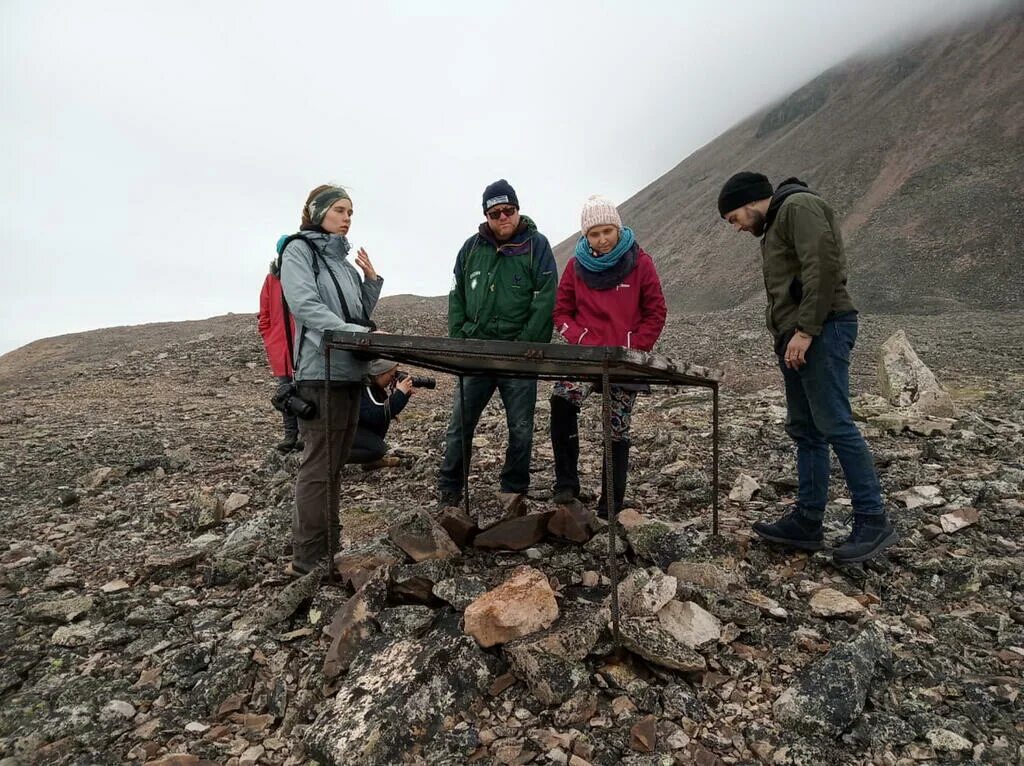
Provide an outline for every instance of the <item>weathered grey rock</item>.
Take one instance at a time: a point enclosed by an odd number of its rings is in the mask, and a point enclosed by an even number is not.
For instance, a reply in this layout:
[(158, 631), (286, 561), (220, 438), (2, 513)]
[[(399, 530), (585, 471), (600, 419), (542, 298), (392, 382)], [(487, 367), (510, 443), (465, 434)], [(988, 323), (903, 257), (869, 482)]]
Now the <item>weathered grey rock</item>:
[(383, 537), (358, 546), (354, 546), (335, 555), (334, 564), (341, 581), (357, 591), (382, 568), (396, 566), (408, 561), (406, 555)]
[(664, 686), (661, 690), (662, 705), (665, 716), (676, 719), (687, 718), (699, 722), (706, 718), (706, 709), (696, 694), (690, 687), (676, 683)]
[[(603, 526), (599, 531), (595, 533), (591, 539), (584, 544), (584, 549), (589, 553), (602, 558), (608, 556), (609, 546), (609, 529)], [(628, 550), (629, 545), (623, 529), (621, 525), (615, 535), (615, 550), (620, 555), (625, 554)]]
[(665, 574), (659, 568), (632, 570), (619, 585), (619, 605), (622, 614), (638, 616), (655, 615), (675, 597), (677, 589), (677, 578)]
[(500, 585), (474, 601), (465, 610), (465, 630), (485, 647), (494, 646), (550, 626), (558, 616), (559, 610), (554, 594), (546, 577), (542, 572), (527, 566), (520, 566)]
[(237, 693), (247, 693), (252, 685), (255, 669), (248, 652), (229, 649), (220, 649), (216, 654), (206, 671), (200, 674), (198, 682), (189, 694), (189, 708), (193, 717), (202, 718), (214, 714), (222, 703), (231, 695)]
[(384, 633), (393, 637), (402, 638), (418, 637), (429, 629), (435, 617), (435, 611), (427, 606), (419, 605), (405, 605), (385, 609), (376, 617)]
[(326, 631), (333, 639), (325, 657), (323, 671), (325, 677), (332, 678), (347, 670), (360, 651), (370, 638), (378, 633), (377, 618), (384, 609), (387, 597), (387, 585), (383, 580), (375, 579), (369, 581), (340, 608)]
[(268, 627), (290, 617), (303, 602), (311, 598), (318, 588), (324, 573), (323, 567), (318, 567), (290, 583), (270, 598), (268, 603), (256, 615), (256, 624), (262, 627)]
[(657, 617), (641, 617), (627, 616), (620, 619), (620, 632), (623, 644), (628, 649), (652, 663), (683, 672), (698, 672), (707, 669), (704, 657), (677, 640), (662, 627)]
[(595, 715), (598, 707), (598, 695), (591, 689), (586, 689), (579, 692), (561, 705), (554, 715), (553, 719), (556, 726), (567, 728), (584, 724)]
[(581, 602), (577, 603), (570, 602), (563, 605), (557, 620), (549, 628), (506, 643), (503, 650), (507, 658), (525, 652), (544, 652), (572, 660), (582, 660), (593, 650), (610, 617), (610, 608)]
[(455, 572), (455, 565), (451, 559), (431, 559), (417, 563), (393, 568), (389, 571), (390, 582), (390, 591), (392, 598), (398, 601), (414, 602), (430, 605), (437, 603), (433, 591), (436, 584), (452, 577)]
[(687, 585), (710, 591), (721, 596), (727, 595), (729, 591), (740, 584), (740, 579), (735, 573), (729, 572), (712, 563), (679, 561), (671, 564), (668, 568), (668, 574), (676, 578), (678, 582), (677, 592), (681, 593), (688, 592)]
[(884, 636), (878, 626), (870, 625), (851, 641), (836, 646), (822, 659), (805, 670), (797, 681), (784, 692), (772, 706), (776, 720), (785, 727), (807, 736), (837, 736), (850, 727), (862, 712), (870, 688), (883, 677), (885, 668), (891, 663), (891, 653)]
[(902, 328), (888, 338), (882, 346), (879, 371), (879, 380), (882, 393), (892, 405), (917, 415), (947, 418), (955, 416), (952, 398), (939, 383), (932, 372), (920, 359), (912, 347)]
[(408, 513), (399, 518), (387, 531), (392, 542), (404, 551), (416, 562), (433, 559), (446, 559), (460, 556), (461, 552), (447, 532), (424, 511), (420, 509)]
[(973, 749), (973, 743), (964, 737), (952, 731), (945, 729), (938, 728), (927, 731), (926, 738), (936, 751), (949, 753), (968, 752)]
[(536, 699), (546, 706), (560, 705), (579, 691), (589, 687), (589, 672), (582, 663), (542, 651), (518, 651), (506, 656), (514, 673), (525, 682)]
[(328, 766), (365, 766), (407, 762), (415, 749), (430, 752), (430, 763), (463, 763), (476, 747), (472, 739), (442, 739), (446, 718), (456, 711), (467, 710), (486, 688), (498, 669), (498, 659), (479, 649), (471, 638), (460, 634), (455, 617), (445, 621), (423, 638), (393, 641), (380, 636), (353, 662), (333, 701), (326, 706), (306, 731), (303, 738), (312, 755)]
[(42, 586), (44, 590), (55, 590), (80, 586), (82, 582), (81, 577), (71, 568), (64, 566), (58, 566), (51, 569), (44, 581)]
[(29, 619), (38, 622), (65, 623), (73, 621), (90, 611), (94, 605), (94, 600), (89, 595), (39, 602), (28, 607), (25, 612)]
[(486, 592), (488, 588), (486, 582), (479, 577), (463, 576), (442, 580), (433, 586), (432, 592), (434, 596), (445, 601), (459, 611), (464, 611), (467, 606)]
[(688, 556), (690, 552), (690, 542), (684, 530), (674, 528), (660, 521), (651, 520), (626, 530), (626, 537), (635, 554), (662, 569), (666, 569), (673, 563)]
[(91, 646), (98, 637), (105, 626), (101, 623), (92, 625), (88, 620), (58, 627), (52, 635), (50, 640), (53, 645), (68, 648)]

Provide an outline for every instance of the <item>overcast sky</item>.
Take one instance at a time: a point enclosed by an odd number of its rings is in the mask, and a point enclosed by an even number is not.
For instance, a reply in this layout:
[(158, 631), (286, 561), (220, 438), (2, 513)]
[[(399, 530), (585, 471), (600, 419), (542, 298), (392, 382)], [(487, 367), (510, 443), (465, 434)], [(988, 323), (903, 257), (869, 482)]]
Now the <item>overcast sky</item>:
[(354, 200), (352, 244), (365, 247), (385, 280), (385, 294), (437, 295), (448, 291), (455, 252), (481, 221), (480, 196), (485, 184), (504, 176), (515, 186), (522, 206), (554, 244), (577, 230), (580, 205), (587, 195), (600, 192), (620, 203), (747, 114), (860, 50), (921, 32), (994, 3), (986, 0), (789, 0), (569, 2), (437, 2), (435, 12), (416, 2), (60, 2), (4, 0), (0, 5), (0, 184), (4, 200), (0, 229), (0, 354), (37, 338), (99, 327), (257, 311), (260, 288), (278, 236), (297, 230), (301, 206), (310, 188), (327, 181), (347, 185)]

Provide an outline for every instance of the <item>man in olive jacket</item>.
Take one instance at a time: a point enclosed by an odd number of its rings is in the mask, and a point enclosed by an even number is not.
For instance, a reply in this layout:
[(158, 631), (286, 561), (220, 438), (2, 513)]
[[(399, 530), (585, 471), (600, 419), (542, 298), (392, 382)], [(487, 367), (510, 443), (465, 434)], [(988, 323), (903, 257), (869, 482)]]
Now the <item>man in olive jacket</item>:
[[(454, 269), (455, 283), (449, 295), (448, 325), (450, 337), (484, 340), (550, 342), (553, 329), (552, 315), (557, 284), (557, 270), (549, 242), (528, 217), (520, 214), (516, 192), (505, 179), (490, 184), (482, 194), (485, 220), (459, 250)], [(505, 407), (509, 438), (499, 486), (503, 493), (523, 494), (528, 488), (537, 387), (536, 379), (507, 379), (490, 376), (465, 376), (462, 394), (456, 389), (438, 486), (441, 506), (459, 504), (463, 490), (464, 450), (463, 433), (469, 445), (484, 408), (497, 389)]]
[(761, 238), (762, 265), (768, 302), (766, 318), (784, 380), (787, 403), (786, 430), (797, 447), (798, 494), (796, 508), (774, 523), (756, 522), (753, 531), (768, 541), (810, 551), (824, 548), (822, 525), (828, 494), (831, 446), (841, 465), (851, 497), (854, 512), (853, 529), (848, 539), (832, 553), (840, 564), (863, 562), (876, 556), (898, 538), (886, 514), (871, 453), (854, 422), (849, 399), (849, 363), (857, 332), (857, 312), (846, 289), (847, 273), (839, 222), (831, 207), (797, 178), (786, 179), (774, 193), (768, 178), (759, 173), (741, 172), (729, 178), (718, 199), (719, 214), (734, 228)]

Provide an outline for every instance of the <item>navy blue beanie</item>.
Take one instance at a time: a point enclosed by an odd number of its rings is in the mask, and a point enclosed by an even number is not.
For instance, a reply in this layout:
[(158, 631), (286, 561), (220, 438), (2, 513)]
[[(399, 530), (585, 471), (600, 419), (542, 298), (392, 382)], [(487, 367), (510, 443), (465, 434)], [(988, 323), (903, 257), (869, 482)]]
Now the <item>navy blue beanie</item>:
[(519, 208), (519, 203), (515, 191), (511, 185), (505, 179), (501, 179), (492, 183), (486, 187), (483, 193), (483, 208), (484, 212), (497, 205), (502, 204), (509, 204)]

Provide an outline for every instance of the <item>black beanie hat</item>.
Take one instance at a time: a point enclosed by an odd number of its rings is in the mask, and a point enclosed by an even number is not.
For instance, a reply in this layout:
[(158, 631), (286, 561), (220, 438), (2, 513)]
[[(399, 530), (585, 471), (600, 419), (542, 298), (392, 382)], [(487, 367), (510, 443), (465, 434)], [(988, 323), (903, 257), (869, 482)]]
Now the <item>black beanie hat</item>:
[(504, 179), (499, 179), (486, 187), (483, 193), (483, 208), (484, 212), (496, 205), (503, 204), (509, 204), (519, 208), (519, 203), (516, 194), (512, 186)]
[(730, 212), (750, 203), (771, 197), (773, 193), (773, 188), (768, 178), (760, 173), (743, 171), (736, 174), (729, 178), (723, 186), (718, 198), (718, 207), (720, 214), (723, 218)]

